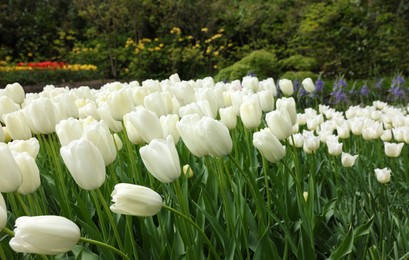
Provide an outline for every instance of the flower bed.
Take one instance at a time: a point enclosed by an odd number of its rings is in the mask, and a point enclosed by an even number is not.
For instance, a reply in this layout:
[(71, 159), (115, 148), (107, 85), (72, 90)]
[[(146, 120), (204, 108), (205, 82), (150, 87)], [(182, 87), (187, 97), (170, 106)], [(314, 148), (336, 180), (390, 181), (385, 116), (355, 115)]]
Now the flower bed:
[[(211, 77), (182, 82), (176, 74), (163, 81), (154, 80), (108, 83), (97, 90), (84, 87), (73, 89), (46, 86), (41, 93), (26, 94), (19, 83), (7, 85), (0, 95), (0, 142), (0, 226), (2, 233), (0, 257), (7, 259), (23, 257), (22, 253), (29, 253), (28, 258), (35, 258), (36, 254), (57, 255), (57, 259), (69, 257), (115, 259), (159, 258), (220, 259), (286, 259), (290, 258), (329, 259), (399, 258), (407, 255), (409, 234), (407, 202), (409, 198), (409, 149), (409, 118), (406, 103), (395, 106), (380, 100), (367, 100), (366, 105), (348, 105), (331, 99), (334, 106), (320, 104), (320, 85), (310, 79), (300, 82), (280, 80), (277, 85), (273, 79), (258, 80), (255, 76), (227, 83), (215, 82)], [(353, 97), (337, 80), (332, 91), (340, 90), (349, 97)]]

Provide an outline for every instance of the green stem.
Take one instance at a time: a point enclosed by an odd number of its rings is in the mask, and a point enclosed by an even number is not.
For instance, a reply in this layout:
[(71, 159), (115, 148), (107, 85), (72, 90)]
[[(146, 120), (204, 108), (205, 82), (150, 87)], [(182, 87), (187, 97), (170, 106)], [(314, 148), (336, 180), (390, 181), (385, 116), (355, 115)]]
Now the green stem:
[(120, 250), (108, 244), (95, 240), (82, 237), (81, 236), (79, 241), (86, 243), (92, 244), (97, 246), (106, 248), (114, 252), (122, 257), (122, 259), (131, 260), (129, 257)]
[(1, 231), (5, 233), (11, 237), (14, 237), (15, 233), (14, 235), (14, 232), (6, 227), (4, 227)]
[(220, 259), (220, 258), (216, 250), (202, 229), (192, 220), (188, 217), (182, 213), (164, 204), (162, 207), (166, 209), (180, 217), (189, 222), (192, 226), (196, 228), (206, 241), (208, 243), (210, 250), (215, 258), (216, 259)]
[(136, 260), (138, 259), (138, 254), (136, 246), (136, 245), (137, 244), (132, 242), (135, 241), (132, 230), (132, 216), (128, 215), (126, 215), (126, 219), (127, 229), (129, 237), (129, 238), (131, 242), (134, 258)]
[(112, 228), (120, 250), (123, 250), (123, 245), (118, 231), (117, 226), (113, 218), (112, 214), (104, 197), (100, 189), (96, 189), (96, 192), (101, 202)]
[(19, 193), (18, 192), (14, 192), (14, 194), (16, 197), (19, 203), (25, 214), (25, 215), (29, 216), (31, 215), (30, 212), (27, 207), (23, 199)]
[[(262, 156), (263, 171), (264, 175), (265, 183), (265, 187), (267, 199), (267, 208), (270, 213), (271, 211), (271, 207), (272, 203), (271, 202), (269, 185), (268, 176), (268, 163), (264, 156)], [(268, 217), (267, 222), (268, 220), (267, 225), (269, 229), (271, 224), (271, 219), (272, 218)], [(267, 215), (269, 216), (271, 215)]]

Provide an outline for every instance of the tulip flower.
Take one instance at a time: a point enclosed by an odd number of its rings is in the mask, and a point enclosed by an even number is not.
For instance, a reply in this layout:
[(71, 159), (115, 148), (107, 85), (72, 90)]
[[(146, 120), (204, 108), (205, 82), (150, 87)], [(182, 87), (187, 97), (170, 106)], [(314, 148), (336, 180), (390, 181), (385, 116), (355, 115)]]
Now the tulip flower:
[(20, 153), (14, 153), (13, 156), (20, 170), (22, 178), (22, 182), (20, 186), (17, 191), (18, 193), (26, 195), (35, 192), (39, 187), (41, 183), (40, 178), (40, 172), (35, 160), (31, 155), (26, 152)]
[(216, 98), (216, 96), (215, 92), (213, 88), (200, 88), (202, 89), (198, 89), (196, 93), (196, 98), (197, 102), (204, 101), (208, 101), (206, 102), (210, 105), (209, 106), (210, 113), (205, 114), (210, 117), (214, 118), (216, 117), (218, 109), (220, 108)]
[(279, 87), (283, 94), (287, 96), (291, 96), (293, 94), (294, 90), (293, 84), (291, 80), (285, 79), (280, 79), (279, 82)]
[(32, 136), (31, 130), (25, 119), (24, 113), (20, 110), (7, 114), (3, 116), (5, 124), (7, 128), (11, 138), (14, 140), (26, 140), (31, 138)]
[(92, 190), (100, 187), (104, 183), (105, 179), (105, 165), (103, 157), (97, 147), (90, 141), (84, 138), (72, 141), (67, 145), (61, 147), (60, 152), (62, 158), (70, 173), (74, 179), (77, 184), (82, 188), (86, 190)]
[(348, 153), (342, 152), (341, 159), (342, 166), (346, 168), (351, 167), (355, 164), (355, 162), (358, 157), (358, 155), (352, 155)]
[(266, 90), (264, 90), (257, 93), (259, 100), (260, 106), (263, 112), (269, 112), (273, 110), (274, 108), (274, 98), (271, 92)]
[(309, 93), (311, 93), (315, 91), (315, 86), (311, 78), (305, 78), (302, 82), (302, 84), (305, 90)]
[(76, 119), (72, 118), (67, 118), (69, 119), (61, 120), (56, 126), (56, 133), (59, 139), (62, 146), (66, 145), (72, 141), (81, 138), (83, 130), (83, 127), (80, 121)]
[(176, 123), (176, 127), (184, 143), (191, 153), (198, 157), (204, 156), (208, 154), (208, 150), (206, 146), (205, 141), (197, 132), (197, 125), (200, 120), (200, 116), (197, 114), (192, 114), (184, 117), (178, 122)]
[(7, 211), (6, 204), (4, 200), (3, 196), (0, 192), (0, 230), (1, 230), (6, 226), (7, 222)]
[(17, 190), (20, 186), (22, 182), (22, 175), (17, 163), (14, 158), (7, 144), (3, 143), (0, 143), (0, 159), (1, 157), (0, 164), (0, 192), (13, 192)]
[(6, 94), (8, 96), (16, 103), (18, 104), (22, 104), (24, 102), (25, 94), (24, 88), (18, 83), (15, 83), (11, 84), (7, 84), (5, 88)]
[(35, 216), (31, 217), (25, 216), (17, 218), (15, 224), (16, 228), (14, 230), (15, 235), (9, 242), (11, 248), (15, 251), (21, 253), (26, 253), (50, 255), (57, 255), (71, 250), (78, 242), (80, 238), (80, 229), (75, 223), (68, 219), (60, 216), (54, 216), (51, 215), (47, 216)]
[(182, 169), (183, 172), (185, 176), (187, 176), (189, 178), (193, 177), (194, 173), (190, 165), (187, 164), (183, 166)]
[(303, 140), (303, 135), (300, 133), (295, 133), (295, 134), (289, 137), (288, 138), (287, 140), (289, 141), (290, 145), (295, 146), (296, 148), (300, 148), (303, 147), (304, 139)]
[(130, 112), (134, 109), (134, 106), (131, 99), (128, 94), (129, 93), (123, 89), (110, 93), (107, 101), (108, 109), (114, 119), (119, 121), (122, 120), (124, 115)]
[(160, 195), (156, 192), (149, 188), (143, 186), (125, 183), (120, 183), (115, 185), (114, 190), (111, 195), (113, 204), (110, 207), (111, 211), (115, 213), (136, 216), (145, 217), (154, 216), (161, 210), (162, 206), (162, 199)]
[(257, 128), (260, 124), (261, 123), (262, 111), (257, 96), (254, 96), (254, 98), (251, 98), (243, 102), (240, 106), (240, 117), (246, 129), (253, 129)]
[(336, 141), (328, 141), (327, 140), (326, 145), (327, 143), (328, 153), (333, 156), (337, 156), (341, 154), (342, 152), (342, 148), (343, 144)]
[(152, 175), (157, 179), (163, 183), (169, 183), (174, 181), (180, 176), (181, 170), (179, 158), (173, 139), (173, 138), (170, 134), (165, 140), (161, 139), (156, 139), (152, 140), (149, 144), (140, 148), (140, 154), (143, 162), (145, 166)]
[[(125, 127), (131, 126), (135, 128), (137, 132), (144, 142), (149, 143), (151, 140), (163, 138), (163, 133), (159, 118), (155, 113), (143, 107), (139, 107), (135, 110), (126, 115), (127, 117), (127, 124), (125, 124)], [(127, 132), (131, 130), (132, 129), (127, 129)]]
[(130, 142), (134, 144), (143, 144), (144, 142), (133, 121), (134, 121), (134, 117), (133, 113), (127, 113), (123, 118), (123, 120), (126, 131), (127, 136)]
[(268, 78), (259, 82), (259, 89), (262, 90), (266, 90), (270, 91), (270, 92), (274, 97), (277, 96), (277, 89), (273, 78)]
[(180, 135), (176, 127), (177, 122), (179, 122), (179, 117), (175, 114), (168, 114), (170, 115), (162, 116), (159, 119), (163, 132), (163, 136), (173, 135), (172, 136), (175, 143), (176, 145), (179, 141), (180, 137)]
[(159, 117), (163, 115), (167, 115), (172, 113), (173, 111), (173, 107), (172, 96), (170, 92), (156, 92), (148, 95), (144, 98), (144, 106), (148, 109), (153, 112)]
[(280, 109), (282, 110), (274, 110), (266, 114), (266, 121), (268, 126), (272, 132), (279, 140), (283, 140), (291, 136), (292, 132), (293, 132), (291, 120), (288, 113), (285, 109)]
[(3, 120), (4, 115), (17, 111), (20, 109), (20, 106), (7, 96), (0, 96), (0, 121), (4, 123), (4, 118)]
[(378, 168), (374, 170), (375, 172), (376, 177), (378, 182), (382, 184), (386, 184), (386, 183), (390, 182), (391, 174), (391, 170), (389, 168), (385, 168), (381, 169)]
[(394, 143), (384, 142), (384, 147), (385, 155), (389, 157), (399, 157), (401, 153), (404, 143)]
[(271, 131), (269, 128), (265, 128), (253, 134), (253, 144), (267, 160), (273, 163), (274, 163), (282, 159), (285, 155), (285, 146), (282, 145), (278, 139)]
[(250, 90), (254, 93), (258, 92), (259, 85), (259, 81), (257, 77), (249, 76), (244, 76), (242, 80), (242, 84), (243, 88)]
[(23, 109), (26, 117), (27, 122), (31, 129), (33, 133), (38, 133), (47, 134), (51, 133), (55, 131), (55, 127), (57, 123), (56, 117), (53, 104), (49, 98), (44, 98), (40, 97), (40, 98), (34, 100), (28, 105)]
[(123, 130), (123, 126), (121, 122), (122, 121), (115, 120), (109, 112), (108, 107), (106, 103), (103, 103), (97, 108), (100, 118), (106, 122), (111, 131), (115, 132), (119, 132)]
[(197, 130), (200, 137), (205, 143), (209, 154), (216, 157), (220, 157), (228, 154), (232, 152), (233, 143), (229, 132), (226, 126), (222, 123), (212, 118), (206, 117), (202, 117), (197, 126)]
[(117, 153), (116, 147), (113, 138), (109, 129), (107, 125), (104, 121), (98, 121), (100, 122), (95, 122), (88, 125), (84, 127), (82, 136), (90, 141), (97, 147), (101, 154), (104, 160), (106, 166), (112, 163), (116, 159)]
[(6, 138), (5, 139), (5, 134), (2, 126), (0, 124), (0, 142), (5, 142)]
[(276, 103), (276, 110), (285, 109), (287, 110), (291, 120), (292, 124), (293, 125), (297, 123), (297, 116), (296, 105), (295, 101), (293, 97), (285, 98), (287, 97), (283, 97), (279, 99), (278, 99)]
[(183, 117), (190, 114), (197, 114), (201, 116), (207, 116), (213, 118), (217, 117), (216, 116), (216, 112), (213, 112), (213, 110), (210, 105), (210, 103), (206, 100), (201, 100), (203, 101), (193, 102), (184, 106), (180, 107), (179, 112), (180, 117)]
[(227, 128), (231, 130), (235, 128), (237, 124), (237, 116), (233, 107), (231, 106), (228, 107), (219, 109), (220, 118), (220, 122), (222, 122)]
[(319, 137), (314, 135), (313, 132), (308, 131), (304, 131), (303, 134), (304, 140), (303, 149), (306, 153), (310, 154), (316, 151), (320, 146), (320, 139)]

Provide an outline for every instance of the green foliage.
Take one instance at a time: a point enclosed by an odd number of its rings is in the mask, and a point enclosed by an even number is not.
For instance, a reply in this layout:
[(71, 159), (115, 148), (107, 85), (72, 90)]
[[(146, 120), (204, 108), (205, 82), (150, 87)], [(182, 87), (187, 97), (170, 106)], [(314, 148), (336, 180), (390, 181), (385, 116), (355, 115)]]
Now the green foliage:
[(279, 77), (282, 78), (293, 80), (297, 80), (301, 81), (304, 79), (309, 77), (313, 79), (317, 79), (318, 77), (318, 75), (310, 71), (288, 71), (286, 72)]
[(282, 67), (282, 71), (294, 70), (301, 71), (316, 71), (318, 63), (317, 62), (315, 58), (302, 56), (303, 55), (294, 55), (287, 58), (279, 61), (279, 63)]
[(231, 81), (236, 79), (240, 79), (249, 73), (254, 73), (258, 78), (262, 79), (272, 77), (278, 73), (278, 64), (276, 56), (274, 53), (266, 50), (257, 50), (259, 51), (254, 51), (239, 61), (228, 67), (221, 70), (215, 77), (216, 80), (226, 80)]

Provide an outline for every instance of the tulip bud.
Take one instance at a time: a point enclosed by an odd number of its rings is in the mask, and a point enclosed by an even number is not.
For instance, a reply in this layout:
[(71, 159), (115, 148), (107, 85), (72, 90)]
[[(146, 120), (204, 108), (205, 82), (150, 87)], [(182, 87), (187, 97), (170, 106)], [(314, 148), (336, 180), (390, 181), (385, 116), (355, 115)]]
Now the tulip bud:
[(227, 128), (231, 130), (235, 128), (237, 124), (237, 116), (233, 107), (231, 105), (230, 107), (222, 108), (219, 109), (220, 118), (220, 122), (222, 122)]
[(80, 230), (76, 224), (69, 219), (59, 216), (53, 216), (38, 216), (30, 217), (26, 216), (17, 218), (15, 224), (16, 228), (14, 230), (15, 235), (9, 242), (11, 248), (15, 251), (21, 253), (26, 253), (50, 255), (57, 255), (71, 250), (78, 242), (80, 238)]
[(0, 192), (13, 192), (17, 190), (20, 186), (22, 182), (21, 172), (16, 161), (15, 160), (7, 144), (3, 143), (0, 143), (0, 156), (1, 160), (0, 161)]
[(177, 179), (180, 175), (181, 170), (180, 165), (179, 158), (173, 139), (174, 138), (170, 135), (164, 140), (160, 139), (156, 139), (152, 140), (149, 144), (140, 148), (140, 154), (143, 162), (145, 166), (148, 170), (155, 178), (164, 183), (168, 183), (172, 182)]
[(82, 188), (86, 190), (92, 190), (100, 187), (104, 183), (105, 179), (105, 165), (104, 160), (100, 152), (96, 146), (90, 141), (84, 138), (80, 138), (82, 139), (72, 141), (67, 145), (61, 147), (60, 152), (62, 158), (70, 173), (74, 179), (77, 184)]
[(293, 94), (294, 90), (293, 84), (291, 80), (285, 79), (280, 79), (279, 82), (279, 87), (283, 94), (287, 96), (291, 96)]
[(342, 166), (348, 168), (348, 167), (352, 167), (355, 163), (355, 162), (358, 157), (358, 155), (352, 155), (348, 153), (342, 152), (341, 160)]
[(115, 144), (116, 150), (119, 151), (123, 148), (123, 143), (121, 139), (117, 133), (114, 133), (113, 136)]
[(285, 146), (282, 145), (278, 139), (271, 131), (269, 128), (265, 128), (253, 134), (253, 144), (267, 160), (273, 163), (274, 163), (282, 159), (285, 155)]
[(59, 139), (62, 146), (69, 145), (67, 144), (74, 140), (80, 139), (82, 135), (83, 129), (82, 123), (78, 120), (73, 118), (67, 118), (69, 119), (61, 120), (56, 126), (56, 133)]
[(401, 153), (404, 143), (394, 143), (384, 142), (384, 147), (385, 155), (389, 157), (399, 157)]
[(0, 192), (0, 230), (1, 230), (6, 226), (7, 222), (7, 211), (6, 204), (4, 200), (3, 196)]
[(26, 140), (31, 138), (32, 136), (31, 130), (25, 119), (24, 113), (20, 110), (7, 114), (3, 116), (5, 124), (7, 128), (11, 138), (14, 140)]
[(24, 101), (25, 96), (25, 92), (22, 86), (18, 83), (15, 83), (11, 84), (7, 84), (5, 88), (6, 93), (14, 102), (18, 104), (22, 104)]
[(91, 141), (99, 150), (104, 160), (105, 166), (111, 164), (116, 158), (117, 154), (115, 145), (114, 140), (107, 125), (104, 121), (98, 121), (100, 122), (95, 122), (84, 127), (82, 136), (87, 139)]
[(275, 110), (270, 112), (266, 114), (266, 120), (267, 124), (271, 131), (279, 140), (283, 140), (291, 136), (292, 132), (292, 125), (291, 120), (287, 111), (283, 109), (279, 110)]
[(377, 181), (382, 184), (385, 184), (389, 182), (391, 177), (391, 170), (387, 168), (380, 169), (378, 168), (374, 170), (376, 175)]
[(189, 178), (193, 177), (194, 174), (192, 168), (191, 169), (190, 165), (187, 164), (183, 166), (182, 169), (183, 172), (185, 176), (187, 176)]
[(315, 86), (311, 78), (305, 78), (302, 82), (302, 84), (305, 90), (309, 93), (311, 93), (315, 91)]
[(147, 217), (156, 215), (160, 211), (162, 207), (162, 199), (160, 195), (156, 192), (149, 188), (143, 186), (125, 183), (120, 183), (115, 185), (114, 190), (111, 195), (113, 204), (110, 207), (111, 211), (118, 214), (132, 215), (134, 216)]
[(134, 106), (130, 97), (129, 97), (127, 92), (123, 89), (110, 93), (112, 94), (109, 96), (107, 101), (108, 109), (112, 116), (115, 120), (122, 120), (124, 115), (128, 113), (134, 109)]
[(20, 170), (22, 178), (22, 182), (20, 186), (17, 191), (18, 193), (26, 195), (35, 192), (39, 187), (41, 183), (40, 178), (40, 174), (39, 169), (36, 163), (34, 158), (26, 152), (21, 153), (14, 153), (14, 158)]
[(307, 191), (304, 191), (303, 194), (303, 196), (306, 203), (308, 199), (308, 195), (309, 195)]

